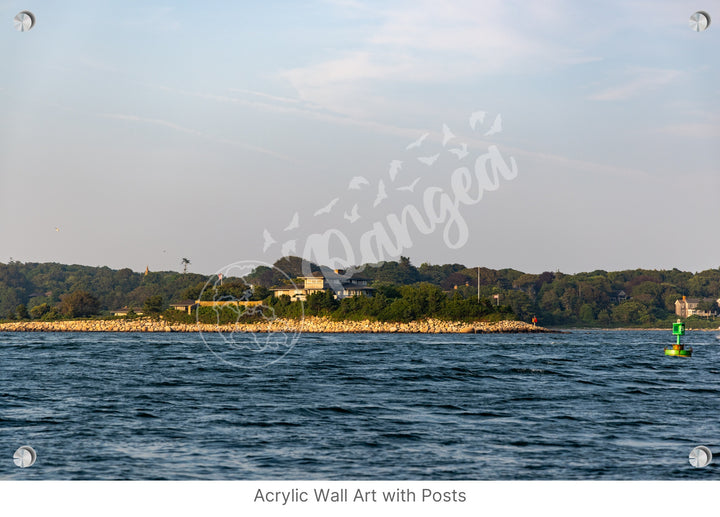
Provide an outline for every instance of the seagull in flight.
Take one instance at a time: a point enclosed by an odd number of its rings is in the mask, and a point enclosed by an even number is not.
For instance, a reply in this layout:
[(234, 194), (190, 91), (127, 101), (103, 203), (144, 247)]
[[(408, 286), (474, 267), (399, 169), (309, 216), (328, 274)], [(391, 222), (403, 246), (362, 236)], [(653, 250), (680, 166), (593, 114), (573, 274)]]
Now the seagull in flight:
[(264, 244), (263, 248), (263, 252), (265, 252), (269, 247), (277, 242), (271, 235), (267, 229), (264, 229), (263, 234)]
[(448, 142), (452, 139), (456, 137), (455, 136), (446, 124), (443, 124), (443, 139), (442, 144), (444, 148)]
[(334, 198), (329, 204), (322, 208), (318, 210), (314, 213), (314, 216), (318, 216), (324, 214), (329, 214), (332, 209), (339, 200), (339, 198)]
[(350, 214), (347, 213), (349, 212), (344, 212), (344, 219), (346, 219), (352, 223), (353, 223), (359, 219), (360, 217), (358, 213), (358, 204), (355, 204), (352, 208)]
[(471, 129), (475, 130), (475, 125), (476, 127), (477, 122), (484, 123), (485, 115), (486, 117), (486, 112), (484, 111), (475, 111), (477, 112), (472, 113), (470, 117), (469, 118), (469, 122)]
[(425, 133), (417, 140), (413, 142), (406, 147), (406, 151), (414, 148), (420, 147), (425, 139), (429, 136), (429, 133)]
[(502, 132), (502, 119), (501, 114), (498, 114), (493, 122), (492, 126), (491, 127), (484, 135), (485, 136), (489, 136)]
[(290, 223), (289, 223), (287, 227), (284, 228), (284, 231), (288, 231), (299, 227), (299, 216), (298, 212), (295, 212)]
[(393, 160), (390, 164), (389, 174), (391, 181), (394, 181), (402, 167), (402, 161), (398, 160)]
[(290, 253), (295, 253), (296, 251), (296, 240), (290, 240), (282, 244), (281, 251), (281, 255), (284, 256), (289, 256)]
[(351, 180), (348, 186), (348, 190), (359, 190), (362, 186), (367, 185), (369, 185), (369, 182), (365, 177), (361, 176), (356, 176), (351, 179)]
[(400, 187), (399, 187), (395, 190), (402, 191), (406, 191), (413, 192), (415, 187), (420, 180), (422, 178), (416, 178), (412, 183), (406, 186)]
[(468, 155), (468, 150), (467, 152), (468, 147), (466, 143), (462, 143), (461, 147), (459, 148), (454, 148), (449, 150), (450, 153), (454, 154), (459, 158), (457, 159), (461, 159)]
[(417, 157), (418, 161), (424, 164), (429, 166), (433, 165), (438, 158), (439, 158), (440, 154), (439, 153), (437, 154), (432, 156), (426, 157)]
[(386, 193), (386, 191), (384, 183), (382, 180), (379, 180), (378, 187), (378, 192), (376, 198), (374, 202), (373, 207), (377, 207), (382, 201), (388, 197)]

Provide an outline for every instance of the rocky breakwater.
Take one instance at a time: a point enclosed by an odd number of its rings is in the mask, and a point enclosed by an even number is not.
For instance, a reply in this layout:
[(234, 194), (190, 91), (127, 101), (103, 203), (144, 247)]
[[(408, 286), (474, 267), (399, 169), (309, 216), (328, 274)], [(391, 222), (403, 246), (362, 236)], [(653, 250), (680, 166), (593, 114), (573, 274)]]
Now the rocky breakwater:
[(302, 320), (277, 319), (256, 323), (244, 323), (220, 325), (208, 324), (183, 324), (145, 318), (126, 320), (79, 320), (57, 321), (30, 321), (12, 322), (0, 324), (0, 331), (29, 332), (212, 332), (293, 332), (318, 333), (542, 333), (555, 332), (546, 328), (519, 321), (481, 322), (462, 322), (433, 319), (403, 323), (380, 322), (367, 320), (359, 321), (337, 321), (321, 317), (309, 317)]

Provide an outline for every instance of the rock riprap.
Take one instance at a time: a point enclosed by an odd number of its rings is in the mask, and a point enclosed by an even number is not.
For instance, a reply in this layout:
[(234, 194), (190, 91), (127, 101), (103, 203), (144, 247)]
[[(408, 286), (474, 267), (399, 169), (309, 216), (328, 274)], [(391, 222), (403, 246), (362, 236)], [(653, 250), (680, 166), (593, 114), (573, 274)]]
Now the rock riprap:
[(546, 328), (519, 321), (506, 320), (497, 322), (462, 322), (433, 319), (403, 323), (369, 321), (337, 321), (322, 317), (309, 317), (302, 320), (279, 319), (256, 323), (243, 323), (219, 325), (198, 323), (194, 324), (171, 323), (162, 319), (156, 320), (145, 318), (136, 319), (43, 321), (25, 321), (4, 323), (0, 324), (0, 331), (23, 332), (204, 332), (268, 332), (285, 331), (315, 333), (546, 333), (554, 331)]

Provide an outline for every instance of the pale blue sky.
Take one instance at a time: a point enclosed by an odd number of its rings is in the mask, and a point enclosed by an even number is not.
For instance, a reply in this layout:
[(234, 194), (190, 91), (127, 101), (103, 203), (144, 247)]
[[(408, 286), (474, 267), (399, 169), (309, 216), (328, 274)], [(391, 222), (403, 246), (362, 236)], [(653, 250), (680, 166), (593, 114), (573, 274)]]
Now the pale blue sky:
[[(285, 249), (300, 254), (309, 235), (333, 229), (343, 233), (359, 258), (361, 235), (409, 205), (422, 207), (422, 193), (433, 186), (448, 191), (453, 170), (473, 164), (492, 144), (517, 163), (517, 177), (486, 193), (478, 204), (458, 207), (468, 229), (467, 243), (453, 250), (444, 241), (442, 224), (427, 236), (413, 230), (403, 251), (415, 264), (456, 262), (532, 272), (674, 267), (694, 271), (720, 266), (718, 220), (720, 115), (718, 61), (720, 24), (696, 34), (688, 26), (689, 15), (701, 8), (720, 19), (720, 1), (537, 1), (365, 2), (350, 0), (254, 2), (0, 1), (0, 47), (4, 53), (0, 87), (0, 261), (55, 262), (179, 271), (182, 256), (192, 260), (191, 270), (208, 274), (238, 260), (276, 261)], [(24, 8), (36, 14), (36, 26), (26, 34), (14, 31), (11, 19)], [(502, 131), (485, 137), (497, 115), (502, 115)], [(482, 109), (487, 117), (471, 129), (468, 117)], [(388, 170), (393, 159), (404, 162), (393, 182)], [(368, 179), (358, 190), (347, 189), (356, 175)], [(330, 213), (313, 215), (336, 198)], [(443, 144), (443, 124), (455, 135)], [(396, 189), (419, 179), (413, 191)], [(464, 158), (450, 151), (468, 145)], [(429, 132), (419, 147), (406, 146)], [(388, 196), (373, 206), (381, 187)], [(417, 159), (438, 156), (430, 166)], [(359, 218), (351, 223), (352, 209), (356, 203)]]

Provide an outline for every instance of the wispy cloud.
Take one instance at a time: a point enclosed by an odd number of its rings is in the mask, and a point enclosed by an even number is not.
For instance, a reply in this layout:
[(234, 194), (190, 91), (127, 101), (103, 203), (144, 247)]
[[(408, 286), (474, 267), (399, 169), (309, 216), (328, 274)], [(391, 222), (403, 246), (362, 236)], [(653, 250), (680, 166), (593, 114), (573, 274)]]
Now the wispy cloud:
[(360, 117), (373, 111), (370, 106), (380, 111), (392, 103), (377, 102), (382, 96), (379, 85), (416, 83), (453, 84), (457, 81), (505, 73), (527, 73), (533, 70), (541, 71), (591, 61), (596, 58), (577, 48), (578, 40), (571, 46), (562, 35), (573, 29), (573, 22), (561, 16), (566, 2), (555, 0), (539, 3), (490, 0), (479, 3), (475, 0), (455, 0), (447, 2), (420, 0), (377, 5), (335, 0), (331, 4), (338, 9), (361, 12), (368, 18), (366, 36), (348, 48), (321, 60), (283, 71), (280, 75), (291, 83), (302, 99), (328, 107), (334, 111)]
[[(158, 87), (166, 91), (199, 98), (214, 102), (229, 103), (277, 113), (285, 113), (341, 125), (360, 127), (390, 136), (404, 138), (409, 142), (418, 138), (418, 135), (427, 133), (426, 143), (441, 148), (444, 136), (441, 123), (435, 130), (396, 126), (368, 120), (358, 119), (342, 114), (333, 113), (323, 109), (322, 111), (306, 107), (290, 98), (246, 90), (234, 90), (240, 92), (248, 93), (255, 97), (262, 98), (267, 101), (249, 100), (230, 96), (193, 92), (167, 87)], [(620, 177), (630, 177), (650, 179), (652, 175), (648, 171), (578, 159), (556, 154), (539, 152), (503, 144), (503, 152), (521, 159), (548, 163), (590, 173), (607, 174)], [(469, 149), (484, 152), (491, 145), (497, 145), (496, 141), (482, 137), (480, 132), (477, 136), (465, 135), (462, 139)], [(115, 115), (114, 118), (129, 119), (162, 125), (176, 130), (204, 134), (166, 121), (123, 115)]]
[(159, 89), (176, 94), (217, 102), (252, 108), (268, 112), (295, 115), (305, 118), (349, 126), (360, 127), (387, 134), (409, 138), (415, 136), (417, 130), (400, 127), (376, 122), (372, 120), (354, 118), (346, 114), (334, 112), (330, 109), (300, 100), (296, 102), (289, 102), (293, 99), (257, 92), (253, 92), (246, 90), (233, 90), (252, 94), (251, 98), (229, 95), (220, 95), (212, 93), (196, 92), (163, 86), (157, 86)]
[(131, 28), (143, 30), (150, 30), (154, 32), (161, 32), (176, 31), (182, 28), (181, 22), (174, 16), (176, 8), (169, 6), (160, 6), (142, 5), (142, 8), (132, 8), (124, 11), (130, 11), (130, 16), (123, 20), (122, 24)]
[[(275, 95), (268, 94), (263, 92), (259, 92), (251, 90), (232, 88), (231, 87), (228, 91), (235, 93), (243, 94), (251, 96), (258, 97), (272, 101), (276, 101), (281, 103), (292, 104), (311, 105), (313, 104), (308, 102), (298, 98), (292, 98)], [(314, 107), (320, 107), (315, 105)]]
[(638, 68), (630, 71), (627, 77), (623, 83), (603, 90), (588, 97), (590, 100), (603, 101), (617, 101), (626, 100), (648, 92), (670, 83), (676, 79), (681, 75), (681, 71), (669, 69)]
[(214, 142), (238, 147), (274, 157), (286, 161), (294, 161), (286, 156), (271, 150), (250, 144), (217, 137), (210, 134), (160, 119), (142, 117), (135, 115), (112, 113), (98, 113), (97, 115), (101, 117), (110, 119), (134, 122), (145, 124), (161, 126), (172, 130), (206, 139)]
[(681, 137), (691, 139), (709, 139), (717, 140), (720, 136), (720, 123), (699, 123), (684, 123), (668, 125), (658, 129), (658, 132), (678, 137)]

